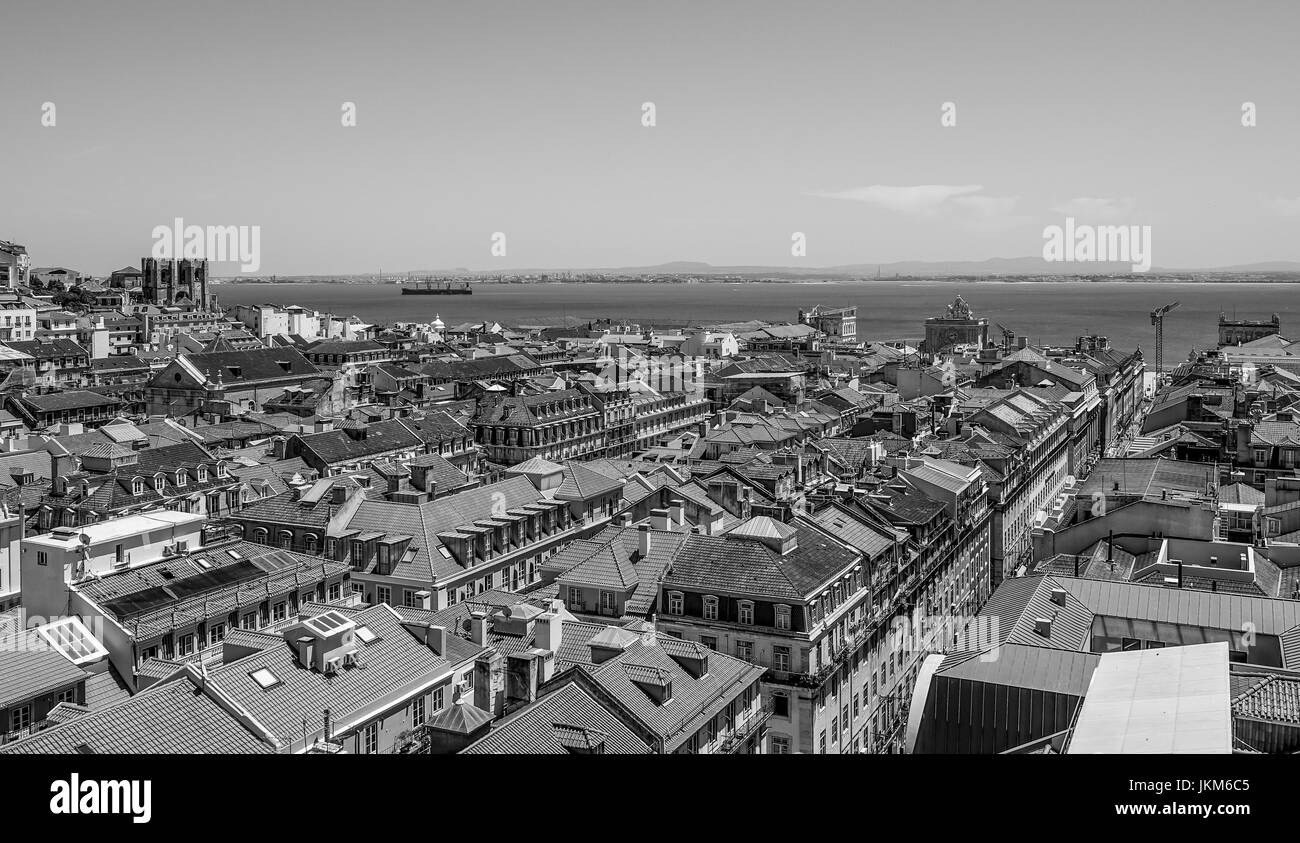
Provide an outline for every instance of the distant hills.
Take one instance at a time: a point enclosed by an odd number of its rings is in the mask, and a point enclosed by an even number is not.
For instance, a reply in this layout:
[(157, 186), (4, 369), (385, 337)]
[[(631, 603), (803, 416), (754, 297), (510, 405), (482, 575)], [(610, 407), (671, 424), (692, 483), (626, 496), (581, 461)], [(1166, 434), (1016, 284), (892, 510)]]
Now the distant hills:
[[(1276, 261), (1208, 268), (1181, 268), (1153, 267), (1145, 273), (1134, 273), (1127, 262), (1048, 262), (1037, 256), (1008, 258), (998, 257), (977, 261), (909, 261), (875, 264), (864, 263), (817, 267), (754, 265), (717, 265), (696, 261), (673, 261), (655, 265), (601, 268), (523, 267), (490, 270), (450, 269), (422, 269), (383, 274), (386, 281), (394, 282), (404, 277), (433, 276), (482, 277), (561, 274), (621, 276), (625, 277), (682, 276), (782, 279), (863, 279), (905, 277), (922, 278), (1021, 277), (1027, 280), (1040, 281), (1077, 276), (1100, 277), (1131, 276), (1132, 280), (1165, 281), (1211, 280), (1208, 276), (1226, 275), (1245, 276), (1272, 276), (1274, 280), (1300, 280), (1300, 261)], [(351, 279), (378, 279), (375, 273), (353, 275), (321, 276), (277, 276), (279, 282), (312, 281), (341, 281)], [(230, 281), (270, 281), (269, 277), (230, 276), (219, 280)]]

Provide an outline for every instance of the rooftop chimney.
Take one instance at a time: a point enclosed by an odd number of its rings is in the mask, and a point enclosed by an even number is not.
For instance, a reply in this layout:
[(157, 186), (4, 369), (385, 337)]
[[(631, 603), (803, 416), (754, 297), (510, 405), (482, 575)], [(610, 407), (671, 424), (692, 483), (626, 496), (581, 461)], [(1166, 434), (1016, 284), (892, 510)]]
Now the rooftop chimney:
[(534, 619), (534, 646), (539, 649), (557, 653), (562, 639), (563, 618), (553, 612), (547, 612)]
[(1035, 622), (1035, 632), (1044, 637), (1050, 638), (1052, 621), (1046, 618), (1037, 618)]
[(447, 631), (446, 627), (433, 625), (427, 625), (426, 636), (426, 642), (430, 649), (437, 655), (442, 656), (446, 655)]
[(648, 556), (652, 546), (652, 535), (650, 526), (644, 524), (639, 526), (638, 531), (638, 550), (639, 558), (643, 559)]
[(673, 524), (680, 527), (685, 525), (685, 503), (681, 500), (672, 500), (669, 505), (670, 519)]
[(488, 616), (486, 612), (481, 610), (476, 610), (471, 613), (470, 627), (471, 637), (471, 641), (478, 646), (483, 647), (487, 646)]
[(655, 529), (659, 530), (668, 531), (672, 531), (672, 517), (669, 510), (660, 508), (650, 510), (650, 526)]

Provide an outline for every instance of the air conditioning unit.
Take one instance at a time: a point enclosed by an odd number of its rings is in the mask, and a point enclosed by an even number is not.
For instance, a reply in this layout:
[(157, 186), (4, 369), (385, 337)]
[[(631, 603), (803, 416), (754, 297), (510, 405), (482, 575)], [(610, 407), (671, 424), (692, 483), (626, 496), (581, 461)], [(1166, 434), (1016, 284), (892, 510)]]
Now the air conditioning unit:
[(175, 546), (170, 544), (165, 544), (162, 549), (163, 556), (170, 556), (174, 555), (175, 551)]
[(188, 541), (177, 541), (175, 544), (175, 552), (178, 554), (183, 554), (188, 552)]
[(325, 661), (324, 672), (327, 675), (337, 674), (341, 668), (340, 659), (336, 658), (329, 659)]

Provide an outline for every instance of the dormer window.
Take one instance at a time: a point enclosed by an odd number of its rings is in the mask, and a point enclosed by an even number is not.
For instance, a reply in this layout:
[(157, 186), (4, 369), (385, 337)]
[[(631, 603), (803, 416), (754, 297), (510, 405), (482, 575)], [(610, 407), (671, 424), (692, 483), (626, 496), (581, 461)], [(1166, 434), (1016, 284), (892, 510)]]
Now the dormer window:
[(208, 481), (208, 470), (206, 465), (199, 465), (197, 469), (197, 479), (200, 483)]
[(187, 475), (184, 469), (178, 469), (175, 473), (175, 486), (182, 487), (187, 484)]
[(787, 630), (791, 630), (791, 608), (787, 605), (778, 605), (775, 612), (776, 624), (777, 629)]
[(137, 477), (132, 480), (132, 493), (135, 495), (140, 495), (144, 493), (145, 487), (145, 482), (143, 478)]
[(711, 595), (704, 596), (703, 607), (703, 616), (705, 620), (718, 620), (718, 598)]
[(217, 469), (219, 477), (228, 477), (228, 472), (227, 467), (225, 463), (219, 463)]
[(165, 484), (165, 476), (161, 473), (154, 476), (154, 490), (161, 494), (164, 490)]
[(754, 605), (753, 601), (743, 600), (738, 603), (739, 611), (739, 622), (743, 624), (754, 624)]
[(679, 592), (668, 592), (668, 613), (674, 615), (682, 615), (684, 603), (683, 593)]

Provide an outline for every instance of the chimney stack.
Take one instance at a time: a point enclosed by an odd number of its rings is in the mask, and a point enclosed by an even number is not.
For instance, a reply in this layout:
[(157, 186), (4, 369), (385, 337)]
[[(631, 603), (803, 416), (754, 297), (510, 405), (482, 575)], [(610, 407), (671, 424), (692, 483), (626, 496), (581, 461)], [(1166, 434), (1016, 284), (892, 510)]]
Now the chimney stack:
[(552, 612), (546, 612), (536, 618), (534, 622), (534, 644), (536, 648), (553, 652), (558, 652), (562, 637), (563, 618)]
[(471, 641), (478, 646), (483, 647), (487, 645), (488, 614), (481, 610), (476, 610), (471, 613)]
[(426, 642), (430, 649), (436, 654), (440, 656), (444, 656), (447, 648), (447, 631), (446, 627), (433, 625), (428, 625), (426, 632)]
[(652, 544), (651, 526), (643, 524), (638, 527), (638, 552), (640, 560), (648, 557)]
[(685, 506), (683, 500), (672, 500), (669, 504), (670, 520), (673, 525), (680, 527), (685, 525)]

